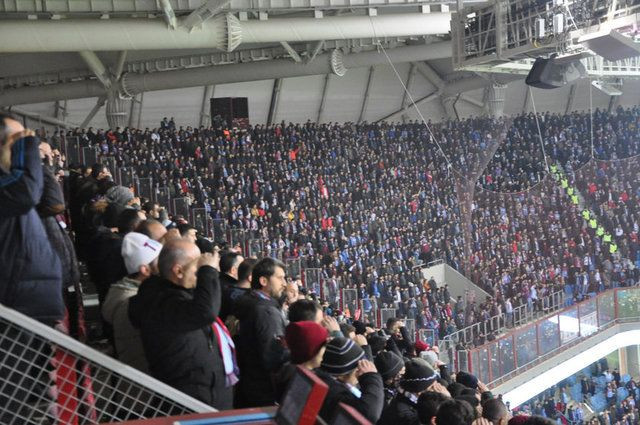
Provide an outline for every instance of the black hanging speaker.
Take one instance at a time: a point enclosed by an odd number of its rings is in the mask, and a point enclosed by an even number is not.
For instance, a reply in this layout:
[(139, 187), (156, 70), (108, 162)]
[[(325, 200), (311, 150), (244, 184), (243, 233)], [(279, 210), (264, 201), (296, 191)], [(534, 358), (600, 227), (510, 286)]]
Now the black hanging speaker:
[(564, 86), (566, 82), (563, 77), (562, 67), (554, 64), (552, 59), (547, 59), (539, 57), (535, 61), (525, 81), (527, 85), (538, 88), (545, 89), (552, 89)]
[(526, 84), (537, 88), (546, 89), (550, 89), (559, 88), (578, 79), (586, 76), (586, 70), (584, 66), (579, 60), (575, 60), (568, 62), (563, 62), (559, 58), (560, 63), (557, 62), (554, 56), (547, 59), (538, 57), (535, 61), (529, 73), (526, 78)]

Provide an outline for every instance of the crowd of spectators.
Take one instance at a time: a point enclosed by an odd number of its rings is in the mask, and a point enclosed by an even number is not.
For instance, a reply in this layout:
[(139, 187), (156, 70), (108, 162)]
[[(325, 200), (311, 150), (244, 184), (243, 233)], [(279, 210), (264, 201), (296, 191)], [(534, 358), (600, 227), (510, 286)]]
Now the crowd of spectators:
[[(571, 302), (611, 287), (637, 284), (637, 176), (631, 159), (620, 168), (599, 160), (587, 163), (591, 150), (581, 146), (589, 129), (589, 114), (539, 116), (548, 153), (584, 191), (589, 208), (598, 212), (623, 242), (617, 255), (603, 253), (597, 236), (557, 184), (541, 177), (545, 171), (531, 144), (538, 133), (533, 115), (517, 117), (478, 185), (471, 212), (472, 258), (463, 258), (462, 215), (455, 192), (454, 175), (475, 174), (486, 150), (496, 143), (495, 120), (479, 118), (427, 126), (420, 124), (283, 124), (236, 129), (179, 127), (167, 119), (156, 129), (77, 130), (41, 141), (10, 117), (2, 116), (2, 209), (8, 237), (2, 244), (5, 279), (0, 301), (29, 315), (84, 338), (77, 255), (85, 263), (101, 307), (104, 331), (119, 359), (217, 408), (261, 406), (277, 402), (294, 363), (316, 370), (332, 389), (323, 414), (328, 415), (337, 401), (349, 400), (371, 422), (393, 423), (409, 409), (416, 424), (420, 394), (427, 391), (458, 399), (435, 347), (427, 347), (394, 318), (384, 330), (340, 313), (333, 300), (323, 300), (286, 275), (283, 260), (302, 258), (307, 268), (322, 268), (323, 277), (339, 288), (356, 288), (361, 299), (374, 298), (376, 306), (396, 308), (399, 317), (416, 320), (417, 327), (435, 329), (441, 337), (524, 304), (542, 311), (541, 298), (563, 289)], [(59, 149), (75, 135), (83, 146), (96, 146), (103, 161), (109, 159), (119, 168), (132, 167), (139, 178), (151, 177), (157, 189), (166, 187), (171, 197), (188, 197), (192, 207), (203, 207), (212, 218), (253, 233), (265, 243), (259, 259), (244, 258), (237, 248), (203, 238), (186, 217), (169, 215), (165, 206), (136, 196), (132, 188), (116, 185), (106, 164), (65, 164)], [(594, 113), (594, 152), (612, 159), (636, 153), (635, 126), (640, 110)], [(471, 279), (492, 295), (482, 302), (451, 298), (448, 287), (415, 275), (416, 266), (441, 258), (457, 270), (468, 263)], [(405, 376), (386, 372), (387, 363), (402, 364)], [(447, 159), (431, 144), (433, 136), (440, 139)], [(469, 393), (465, 400), (475, 406), (486, 400)], [(466, 410), (458, 400), (450, 402), (451, 409)], [(75, 248), (65, 228), (72, 224)], [(278, 388), (272, 378), (277, 375), (284, 380)], [(475, 345), (483, 344), (486, 335), (478, 335)], [(519, 189), (515, 194), (495, 191)], [(390, 407), (383, 410), (385, 395)]]

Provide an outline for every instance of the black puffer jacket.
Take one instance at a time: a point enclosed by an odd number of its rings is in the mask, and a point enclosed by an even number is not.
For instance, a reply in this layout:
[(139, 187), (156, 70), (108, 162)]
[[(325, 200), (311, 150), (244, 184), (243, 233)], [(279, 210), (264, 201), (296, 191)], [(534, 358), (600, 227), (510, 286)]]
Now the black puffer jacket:
[(154, 276), (144, 281), (139, 288), (138, 294), (129, 299), (129, 317), (133, 325), (140, 328), (142, 341), (151, 374), (158, 379), (187, 394), (219, 409), (227, 409), (231, 407), (231, 388), (225, 388), (225, 375), (219, 348), (211, 327), (220, 309), (220, 287), (217, 271), (210, 266), (202, 266), (197, 273), (197, 287), (192, 290), (182, 288), (165, 279)]
[[(321, 418), (327, 422), (331, 421), (333, 416), (337, 410), (339, 403), (344, 403), (353, 407), (373, 424), (377, 422), (381, 415), (384, 405), (383, 381), (380, 375), (372, 372), (361, 375), (358, 379), (361, 392), (361, 398), (356, 397), (351, 391), (347, 385), (337, 380), (322, 370), (315, 370), (316, 374), (329, 386), (329, 390), (319, 414)], [(398, 423), (394, 425), (399, 425), (402, 423)]]

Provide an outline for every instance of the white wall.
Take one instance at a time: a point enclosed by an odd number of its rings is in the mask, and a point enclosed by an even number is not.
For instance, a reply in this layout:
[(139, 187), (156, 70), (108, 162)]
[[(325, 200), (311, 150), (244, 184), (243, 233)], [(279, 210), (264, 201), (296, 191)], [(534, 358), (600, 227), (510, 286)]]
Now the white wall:
[[(164, 116), (173, 116), (179, 125), (198, 125), (204, 88), (188, 88), (145, 93), (141, 127), (155, 127)], [(329, 80), (324, 110), (320, 119), (324, 122), (336, 122), (357, 121), (361, 110), (367, 82), (369, 68), (350, 69), (343, 78), (332, 74)], [(325, 79), (324, 75), (283, 79), (275, 121), (298, 122), (317, 121)], [(396, 112), (402, 107), (403, 87), (390, 65), (376, 66), (370, 93), (370, 100), (363, 119), (371, 122)], [(264, 80), (251, 82), (219, 85), (214, 88), (214, 97), (232, 96), (249, 98), (250, 121), (256, 124), (265, 123), (267, 119), (274, 80)], [(570, 88), (564, 87), (556, 90), (531, 89), (537, 111), (565, 112)], [(522, 79), (508, 84), (504, 111), (508, 114), (522, 113), (524, 107), (527, 112), (533, 110), (531, 99), (524, 106), (527, 87)], [(96, 98), (67, 101), (67, 121), (80, 124), (95, 104)], [(419, 109), (425, 119), (435, 121), (447, 118), (440, 99), (420, 104)], [(589, 81), (585, 80), (577, 83), (572, 110), (589, 110)], [(435, 87), (418, 72), (409, 91), (416, 101), (435, 91)], [(640, 81), (626, 81), (620, 102), (623, 106), (638, 105), (640, 91)], [(456, 107), (459, 116), (482, 115), (484, 111), (462, 100), (458, 100)], [(24, 105), (19, 107), (39, 114), (53, 116), (55, 104), (51, 103)], [(609, 97), (593, 87), (592, 91), (593, 107), (608, 108)], [(106, 128), (104, 107), (89, 124), (97, 128)], [(410, 64), (397, 64), (396, 68), (403, 82), (407, 81)], [(465, 94), (481, 101), (483, 97), (483, 89)], [(410, 119), (419, 119), (418, 113), (411, 107), (405, 114)], [(400, 121), (402, 114), (397, 113), (388, 120)]]

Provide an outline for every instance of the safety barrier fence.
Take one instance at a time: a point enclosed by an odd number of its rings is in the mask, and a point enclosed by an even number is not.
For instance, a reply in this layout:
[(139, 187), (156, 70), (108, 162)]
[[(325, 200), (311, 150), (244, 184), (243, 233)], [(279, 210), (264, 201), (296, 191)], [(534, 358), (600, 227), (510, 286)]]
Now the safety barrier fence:
[(58, 331), (5, 306), (0, 305), (0, 421), (3, 425), (32, 424), (80, 425), (159, 417), (181, 414), (216, 411), (213, 408), (143, 373), (97, 351)]
[(581, 302), (544, 317), (528, 325), (518, 328), (495, 340), (474, 349), (457, 351), (455, 355), (454, 367), (458, 370), (468, 371), (477, 375), (480, 380), (490, 385), (495, 386), (534, 366), (593, 334), (610, 326), (614, 323), (640, 319), (640, 287), (610, 289)]

